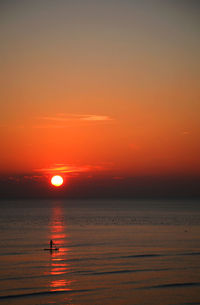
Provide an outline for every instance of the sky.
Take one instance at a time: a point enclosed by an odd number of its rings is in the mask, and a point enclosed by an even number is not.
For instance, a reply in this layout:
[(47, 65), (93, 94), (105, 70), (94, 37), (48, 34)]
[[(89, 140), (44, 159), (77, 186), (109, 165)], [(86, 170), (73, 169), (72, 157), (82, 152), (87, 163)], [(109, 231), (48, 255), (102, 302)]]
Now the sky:
[(181, 190), (189, 185), (188, 196), (197, 195), (200, 175), (200, 97), (199, 90), (200, 68), (200, 40), (199, 1), (171, 0), (167, 1), (135, 0), (56, 0), (11, 0), (1, 0), (0, 5), (0, 56), (1, 60), (0, 79), (0, 135), (1, 147), (0, 170), (0, 189), (4, 197), (12, 192), (22, 196), (26, 193), (53, 194), (49, 188), (49, 179), (54, 174), (62, 174), (66, 183), (60, 193), (83, 196), (92, 194), (109, 196), (138, 195), (144, 193), (148, 196), (156, 193), (167, 195), (181, 194)]

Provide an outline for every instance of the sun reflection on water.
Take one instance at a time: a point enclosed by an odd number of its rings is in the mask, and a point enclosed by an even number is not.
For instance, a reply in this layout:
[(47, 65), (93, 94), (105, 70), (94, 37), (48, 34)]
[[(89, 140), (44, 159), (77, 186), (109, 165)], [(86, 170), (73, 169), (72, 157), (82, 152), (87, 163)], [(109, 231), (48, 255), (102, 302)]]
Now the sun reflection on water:
[(68, 281), (63, 279), (59, 280), (55, 280), (51, 282), (51, 291), (69, 291), (71, 290), (70, 286), (72, 281)]
[(50, 288), (50, 291), (68, 291), (72, 290), (71, 285), (73, 281), (69, 278), (68, 274), (70, 270), (70, 266), (67, 262), (67, 258), (69, 250), (70, 249), (66, 247), (67, 243), (67, 239), (68, 235), (66, 233), (66, 227), (64, 223), (62, 206), (57, 205), (52, 208), (52, 218), (50, 226), (50, 231), (49, 240), (53, 240), (55, 247), (57, 247), (60, 249), (57, 251), (50, 251), (50, 274), (52, 279), (49, 284)]

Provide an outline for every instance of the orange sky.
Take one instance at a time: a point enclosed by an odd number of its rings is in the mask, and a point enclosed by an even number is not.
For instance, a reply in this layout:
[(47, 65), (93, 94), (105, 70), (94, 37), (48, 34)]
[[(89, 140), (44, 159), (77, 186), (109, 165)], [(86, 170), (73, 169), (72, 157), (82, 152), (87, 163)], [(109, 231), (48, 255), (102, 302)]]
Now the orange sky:
[(105, 174), (122, 177), (129, 176), (182, 174), (187, 175), (200, 174), (200, 144), (199, 133), (200, 129), (199, 74), (199, 56), (200, 52), (199, 35), (199, 19), (193, 1), (191, 6), (184, 1), (179, 6), (171, 1), (159, 5), (154, 1), (145, 1), (141, 3), (126, 1), (76, 1), (38, 1), (28, 2), (21, 0), (14, 3), (12, 1), (2, 2), (0, 11), (1, 27), (0, 33), (1, 41), (1, 93), (0, 132), (1, 146), (0, 173), (9, 175), (22, 173), (37, 174), (51, 173), (54, 168), (67, 174), (71, 172), (78, 174), (82, 172)]

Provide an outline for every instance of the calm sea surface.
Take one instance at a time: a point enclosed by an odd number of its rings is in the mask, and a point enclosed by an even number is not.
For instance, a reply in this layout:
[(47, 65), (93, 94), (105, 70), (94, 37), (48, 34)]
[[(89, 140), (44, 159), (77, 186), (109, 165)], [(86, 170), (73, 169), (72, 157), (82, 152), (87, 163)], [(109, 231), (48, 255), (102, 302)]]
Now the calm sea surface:
[[(180, 305), (184, 304), (191, 305), (200, 304), (200, 202), (194, 201), (111, 201), (58, 201), (54, 200), (28, 201), (0, 201), (0, 300), (2, 304), (42, 304), (57, 304), (102, 305), (106, 304), (143, 305)], [(59, 248), (58, 252), (43, 251), (48, 247), (51, 238)]]

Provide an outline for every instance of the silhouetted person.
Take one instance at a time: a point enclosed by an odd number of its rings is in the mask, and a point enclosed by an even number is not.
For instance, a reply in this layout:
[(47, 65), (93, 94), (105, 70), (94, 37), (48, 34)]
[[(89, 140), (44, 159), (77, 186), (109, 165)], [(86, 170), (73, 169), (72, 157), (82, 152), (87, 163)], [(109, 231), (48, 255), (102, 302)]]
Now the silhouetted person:
[(54, 243), (53, 244), (53, 240), (50, 240), (50, 248), (52, 248)]

